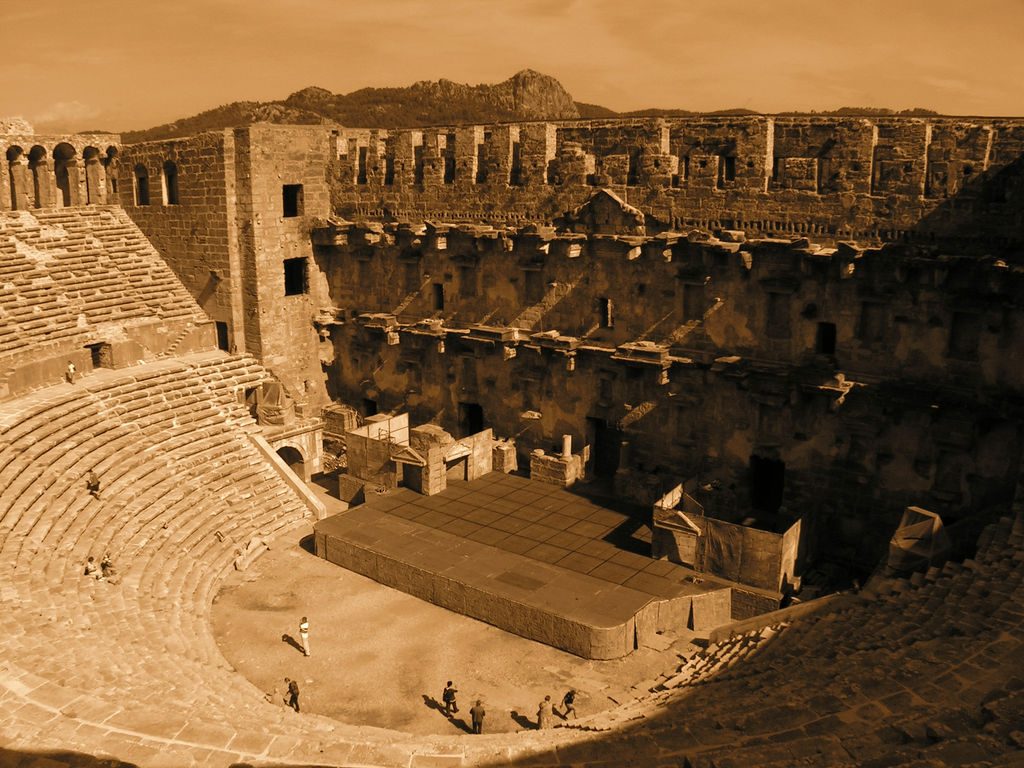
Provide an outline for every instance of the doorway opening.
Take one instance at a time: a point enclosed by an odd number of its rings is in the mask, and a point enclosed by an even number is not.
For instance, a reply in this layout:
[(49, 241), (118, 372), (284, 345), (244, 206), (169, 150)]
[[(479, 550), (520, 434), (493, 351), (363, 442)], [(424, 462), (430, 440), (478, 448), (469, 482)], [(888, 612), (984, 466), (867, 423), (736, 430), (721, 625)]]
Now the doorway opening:
[(754, 510), (769, 513), (777, 512), (782, 503), (784, 484), (784, 476), (785, 464), (781, 460), (752, 455), (750, 459), (750, 483), (751, 505)]
[(114, 368), (113, 360), (112, 345), (108, 343), (98, 343), (87, 345), (87, 347), (90, 351), (93, 368)]
[(478, 433), (484, 429), (484, 422), (482, 406), (476, 403), (460, 402), (458, 409), (458, 419), (459, 437), (464, 437)]
[(621, 431), (608, 425), (606, 419), (587, 417), (587, 438), (591, 447), (591, 469), (594, 475), (599, 478), (609, 478), (613, 476), (619, 467), (621, 444)]

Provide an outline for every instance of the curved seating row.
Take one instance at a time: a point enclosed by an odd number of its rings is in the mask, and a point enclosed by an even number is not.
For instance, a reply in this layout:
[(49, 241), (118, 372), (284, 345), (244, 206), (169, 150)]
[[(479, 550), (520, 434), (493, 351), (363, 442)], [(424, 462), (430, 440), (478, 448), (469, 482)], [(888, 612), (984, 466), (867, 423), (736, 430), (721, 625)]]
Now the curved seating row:
[[(247, 433), (257, 429), (238, 395), (267, 376), (251, 358), (212, 352), (115, 371), (101, 370), (80, 380), (0, 404), (0, 699), (0, 739), (5, 747), (36, 749), (44, 745), (148, 765), (227, 765), (238, 761), (333, 765), (763, 765), (993, 765), (1019, 752), (1024, 684), (1018, 662), (1024, 655), (1024, 516), (1003, 519), (984, 530), (975, 558), (902, 580), (884, 580), (832, 602), (819, 614), (795, 620), (765, 644), (766, 634), (736, 639), (682, 667), (662, 690), (585, 722), (601, 734), (569, 729), (476, 737), (416, 738), (294, 713), (274, 703), (230, 668), (215, 646), (208, 619), (213, 597), (236, 555), (252, 538), (303, 532), (310, 523), (304, 506), (250, 444)], [(85, 558), (109, 553), (119, 568), (120, 584), (97, 581), (83, 576)], [(90, 494), (84, 481), (90, 469), (100, 476), (99, 499)]]
[(28, 350), (42, 344), (85, 338), (99, 325), (114, 322), (121, 324), (147, 320), (167, 322), (178, 320), (202, 322), (206, 319), (192, 297), (122, 208), (90, 206), (64, 209), (0, 212), (0, 273), (4, 278), (0, 288), (0, 357)]

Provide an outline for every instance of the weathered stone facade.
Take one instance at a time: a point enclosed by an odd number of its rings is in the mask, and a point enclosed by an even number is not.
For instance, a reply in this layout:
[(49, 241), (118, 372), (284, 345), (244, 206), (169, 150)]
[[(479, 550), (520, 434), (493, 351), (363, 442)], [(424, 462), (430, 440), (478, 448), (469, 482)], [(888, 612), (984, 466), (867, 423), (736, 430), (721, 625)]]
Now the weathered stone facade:
[[(648, 504), (686, 477), (714, 483), (708, 511), (762, 507), (805, 522), (805, 535), (848, 563), (874, 562), (905, 505), (922, 504), (954, 524), (1008, 505), (1016, 486), (1021, 447), (1020, 274), (1022, 121), (900, 118), (855, 119), (753, 116), (569, 122), (379, 131), (262, 125), (122, 148), (120, 189), (125, 206), (222, 329), (225, 345), (257, 354), (282, 381), (299, 412), (313, 413), (332, 400), (372, 413), (408, 411), (414, 423), (435, 423), (461, 437), (491, 427), (496, 436), (514, 438), (521, 468), (537, 448), (557, 455), (563, 433), (588, 450), (587, 475), (611, 478), (618, 494)], [(177, 203), (137, 205), (131, 174), (138, 165), (153, 179), (174, 162)]]
[(983, 236), (986, 243), (1020, 240), (1019, 159), (1024, 151), (1024, 123), (1010, 119), (773, 117), (761, 116), (616, 120), (459, 127), (401, 131), (342, 130), (337, 136), (332, 189), (334, 207), (345, 216), (394, 216), (412, 219), (479, 220), (507, 223), (554, 221), (589, 197), (597, 188), (606, 187), (646, 213), (650, 223), (660, 228), (740, 229), (761, 236), (809, 235), (824, 242), (846, 239), (875, 243), (912, 237), (957, 239), (961, 244)]
[[(319, 341), (310, 319), (322, 302), (318, 298), (320, 284), (310, 265), (309, 219), (330, 214), (325, 171), (328, 160), (329, 134), (320, 128), (254, 126), (188, 138), (125, 147), (122, 157), (122, 204), (184, 281), (203, 308), (218, 323), (223, 348), (255, 354), (281, 379), (299, 412), (316, 415), (326, 402), (318, 357)], [(161, 178), (162, 197), (151, 194), (145, 204), (139, 194), (139, 177)], [(173, 168), (175, 194), (169, 194), (168, 169)]]

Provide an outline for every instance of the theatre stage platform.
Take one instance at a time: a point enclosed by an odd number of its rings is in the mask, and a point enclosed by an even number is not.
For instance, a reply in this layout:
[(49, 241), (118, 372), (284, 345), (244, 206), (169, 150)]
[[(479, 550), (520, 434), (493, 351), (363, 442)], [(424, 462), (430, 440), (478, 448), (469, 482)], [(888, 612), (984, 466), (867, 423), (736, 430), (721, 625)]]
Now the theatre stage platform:
[(554, 486), (511, 475), (491, 473), (477, 480), (453, 483), (442, 493), (428, 497), (404, 488), (368, 499), (365, 504), (315, 523), (316, 554), (336, 564), (433, 603), (515, 633), (592, 659), (610, 659), (625, 655), (660, 631), (684, 628), (709, 629), (730, 621), (731, 592), (720, 584), (685, 580), (693, 572), (669, 562), (650, 559), (647, 542), (633, 535), (645, 522)]

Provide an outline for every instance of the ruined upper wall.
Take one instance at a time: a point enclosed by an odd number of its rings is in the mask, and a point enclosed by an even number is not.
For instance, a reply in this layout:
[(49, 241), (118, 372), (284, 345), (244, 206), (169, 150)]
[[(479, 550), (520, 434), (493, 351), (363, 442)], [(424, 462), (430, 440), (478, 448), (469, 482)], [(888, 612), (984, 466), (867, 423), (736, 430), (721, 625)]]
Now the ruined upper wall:
[(553, 220), (582, 203), (597, 187), (609, 187), (628, 203), (643, 210), (654, 230), (700, 227), (744, 230), (749, 234), (811, 234), (822, 240), (856, 239), (871, 242), (924, 237), (1014, 245), (1021, 242), (1021, 157), (1024, 152), (1024, 120), (975, 120), (951, 118), (833, 118), (746, 116), (738, 117), (613, 120), (482, 126), (397, 131), (341, 130), (336, 136), (333, 202), (339, 214), (504, 222)]
[(0, 174), (3, 178), (0, 188), (0, 210), (19, 210), (57, 208), (117, 202), (117, 172), (120, 137), (115, 134), (97, 133), (65, 135), (36, 135), (24, 121), (0, 123)]

